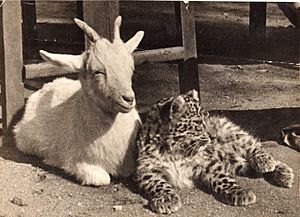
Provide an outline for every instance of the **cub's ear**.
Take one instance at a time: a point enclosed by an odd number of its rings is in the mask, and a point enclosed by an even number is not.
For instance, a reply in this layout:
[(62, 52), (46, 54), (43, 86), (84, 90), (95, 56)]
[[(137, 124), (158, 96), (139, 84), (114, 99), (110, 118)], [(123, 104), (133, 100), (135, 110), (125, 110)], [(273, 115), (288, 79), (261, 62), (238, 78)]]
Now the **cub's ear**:
[(187, 93), (188, 96), (190, 96), (197, 101), (199, 101), (199, 95), (198, 90), (197, 92), (194, 88), (193, 90), (191, 90), (188, 92)]
[(178, 96), (178, 97), (174, 99), (171, 105), (170, 112), (170, 118), (176, 121), (177, 120), (185, 113), (188, 107), (187, 106), (186, 102), (182, 96)]

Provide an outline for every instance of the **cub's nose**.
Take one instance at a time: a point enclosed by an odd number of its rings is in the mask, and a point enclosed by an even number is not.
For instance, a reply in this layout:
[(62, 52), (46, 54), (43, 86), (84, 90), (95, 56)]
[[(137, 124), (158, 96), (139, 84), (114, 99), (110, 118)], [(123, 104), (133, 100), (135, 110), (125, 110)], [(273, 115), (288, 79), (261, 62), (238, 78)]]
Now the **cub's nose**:
[(132, 105), (134, 101), (134, 96), (132, 95), (123, 95), (122, 98), (127, 104)]

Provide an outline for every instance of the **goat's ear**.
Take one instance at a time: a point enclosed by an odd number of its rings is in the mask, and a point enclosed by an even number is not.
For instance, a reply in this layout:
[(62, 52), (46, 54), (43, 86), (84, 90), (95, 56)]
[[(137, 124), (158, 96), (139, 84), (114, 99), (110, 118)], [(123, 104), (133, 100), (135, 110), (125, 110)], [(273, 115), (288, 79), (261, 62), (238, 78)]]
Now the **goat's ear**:
[(59, 54), (50, 53), (43, 50), (41, 50), (39, 51), (40, 55), (44, 60), (59, 66), (64, 67), (68, 70), (74, 72), (78, 72), (82, 70), (84, 65), (84, 53), (80, 55)]
[(87, 24), (83, 21), (80, 20), (76, 18), (74, 18), (74, 20), (78, 27), (83, 30), (88, 37), (91, 42), (95, 42), (96, 40), (100, 38), (100, 37), (97, 32), (93, 29)]
[(136, 33), (132, 38), (128, 40), (125, 44), (129, 52), (133, 52), (138, 46), (142, 39), (144, 35), (144, 31), (140, 31)]

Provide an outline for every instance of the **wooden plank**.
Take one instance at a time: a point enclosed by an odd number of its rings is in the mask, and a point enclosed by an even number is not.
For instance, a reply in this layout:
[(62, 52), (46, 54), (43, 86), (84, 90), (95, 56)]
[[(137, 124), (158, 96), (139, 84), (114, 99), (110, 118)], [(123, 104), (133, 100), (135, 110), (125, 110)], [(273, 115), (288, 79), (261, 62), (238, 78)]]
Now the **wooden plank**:
[(63, 68), (47, 62), (42, 62), (44, 63), (32, 64), (27, 64), (25, 65), (26, 79), (31, 79), (47, 77), (56, 76), (64, 76), (70, 74), (79, 74), (77, 73), (71, 73)]
[[(31, 79), (25, 79), (24, 81), (24, 85), (27, 90), (30, 90), (35, 91), (41, 88), (46, 83), (51, 82), (61, 76), (50, 76), (48, 77), (42, 77)], [(64, 77), (66, 77), (70, 79), (77, 80), (78, 78), (78, 72), (77, 74), (73, 73), (75, 74), (65, 74)]]
[(184, 93), (192, 89), (196, 89), (200, 93), (198, 68), (197, 57), (196, 35), (195, 24), (194, 18), (191, 12), (191, 3), (188, 5), (182, 2), (175, 2), (175, 9), (177, 26), (182, 34), (180, 38), (185, 51), (185, 56), (183, 60), (179, 62), (179, 79), (180, 93)]
[(251, 34), (259, 35), (263, 36), (265, 35), (266, 27), (266, 9), (267, 3), (265, 2), (250, 2), (250, 6), (249, 23), (249, 30)]
[(183, 59), (185, 56), (185, 51), (183, 47), (171, 47), (172, 48), (151, 49), (153, 50), (140, 51), (134, 52), (133, 57), (134, 55), (135, 65), (138, 65), (145, 62), (166, 62), (178, 60)]
[(23, 0), (22, 2), (21, 0), (22, 8), (22, 14), (23, 20), (22, 24), (23, 38), (23, 46), (24, 44), (23, 52), (23, 56), (25, 60), (32, 59), (34, 59), (38, 57), (37, 46), (37, 29), (36, 16), (36, 12), (35, 1), (33, 1)]
[[(145, 62), (167, 62), (184, 59), (185, 55), (185, 51), (183, 47), (170, 47), (172, 48), (167, 48), (155, 49), (143, 51), (137, 51), (133, 54), (135, 62), (135, 66), (141, 64)], [(42, 62), (44, 63), (31, 64), (27, 64), (25, 65), (26, 79), (31, 79), (47, 77), (56, 76), (56, 77), (69, 75), (74, 74), (79, 74), (77, 73), (71, 73), (63, 68), (52, 64), (47, 62)]]
[(24, 90), (22, 80), (22, 70), (23, 66), (22, 49), (22, 34), (21, 19), (22, 21), (21, 12), (21, 5), (20, 1), (6, 1), (0, 9), (0, 70), (1, 82), (2, 104), (2, 110), (3, 126), (4, 130), (7, 130), (8, 125), (12, 119), (17, 110), (23, 106), (24, 102)]
[(94, 29), (99, 35), (111, 40), (113, 39), (113, 34), (114, 22), (115, 18), (119, 15), (119, 3), (117, 0), (107, 1), (94, 1), (84, 0), (83, 3), (83, 15), (84, 21)]

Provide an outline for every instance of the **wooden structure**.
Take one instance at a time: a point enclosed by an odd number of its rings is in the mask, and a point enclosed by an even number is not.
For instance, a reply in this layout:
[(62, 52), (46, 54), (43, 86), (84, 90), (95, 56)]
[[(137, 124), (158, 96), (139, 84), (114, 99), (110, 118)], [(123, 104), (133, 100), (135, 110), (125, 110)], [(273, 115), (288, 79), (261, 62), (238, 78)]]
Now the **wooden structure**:
[[(0, 25), (1, 29), (0, 36), (1, 40), (0, 44), (1, 60), (0, 64), (1, 78), (1, 83), (3, 128), (6, 129), (14, 114), (24, 103), (24, 86), (33, 90), (41, 86), (32, 79), (30, 70), (40, 70), (49, 72), (49, 70), (42, 70), (50, 67), (45, 63), (25, 65), (25, 72), (22, 73), (23, 64), (22, 53), (24, 53), (24, 57), (34, 56), (37, 52), (36, 40), (36, 18), (34, 1), (22, 1), (22, 10), (20, 1), (7, 1), (1, 9)], [(179, 60), (179, 71), (180, 91), (184, 92), (190, 89), (197, 89), (199, 92), (199, 84), (197, 60), (195, 25), (194, 20), (187, 6), (181, 2), (175, 2), (175, 13), (178, 29), (180, 33), (178, 38), (182, 44), (181, 46), (134, 52), (134, 58), (137, 64), (145, 62), (162, 62)], [(93, 2), (89, 1), (77, 2), (78, 6), (79, 15), (100, 34), (108, 38), (112, 38), (113, 25), (115, 17), (119, 14), (119, 2), (115, 0), (111, 1), (101, 1)], [(28, 18), (23, 17), (23, 26), (24, 42), (25, 50), (22, 49), (21, 14), (21, 10)], [(53, 73), (40, 74), (41, 77), (58, 76), (62, 76), (55, 74), (57, 70), (52, 70)]]
[(251, 2), (250, 4), (249, 23), (249, 29), (251, 36), (255, 38), (258, 37), (265, 37), (266, 29), (266, 11), (267, 3), (265, 2)]
[(5, 130), (16, 111), (22, 107), (24, 103), (24, 89), (22, 81), (22, 71), (23, 67), (22, 46), (21, 9), (21, 5), (19, 1), (10, 1), (3, 4), (0, 10), (0, 62), (1, 96), (2, 122), (2, 126)]
[[(184, 2), (175, 2), (175, 15), (178, 34), (178, 39), (182, 45), (177, 47), (165, 48), (136, 52), (134, 53), (135, 63), (139, 64), (143, 62), (162, 62), (179, 60), (179, 76), (180, 92), (185, 92), (192, 89), (200, 90), (199, 86), (198, 69), (197, 59), (196, 36), (195, 23), (189, 8)], [(83, 17), (85, 21), (101, 35), (111, 39), (113, 35), (113, 26), (115, 18), (119, 13), (119, 2), (115, 0), (116, 1), (103, 1), (99, 2), (83, 1)], [(105, 22), (99, 22), (99, 20), (103, 20)], [(106, 7), (106, 11), (102, 9)]]
[[(44, 82), (52, 80), (56, 76), (60, 76), (65, 74), (56, 75), (62, 70), (49, 69), (50, 66), (44, 63), (26, 65), (23, 60), (37, 56), (37, 31), (35, 1), (6, 1), (0, 9), (0, 65), (1, 87), (2, 126), (5, 131), (13, 116), (24, 104), (24, 87), (31, 90), (35, 90), (41, 87), (41, 83), (36, 81), (36, 73), (31, 73), (35, 71), (44, 72), (38, 75)], [(195, 89), (199, 90), (199, 83), (197, 61), (195, 23), (189, 8), (182, 2), (175, 2), (175, 11), (177, 31), (177, 38), (181, 45), (174, 47), (134, 52), (134, 57), (137, 64), (144, 62), (155, 62), (178, 61), (179, 69), (179, 75), (180, 91), (185, 92), (190, 89)], [(115, 0), (109, 1), (99, 1), (95, 2), (87, 1), (77, 1), (77, 14), (79, 18), (82, 18), (99, 33), (107, 38), (111, 38), (114, 19), (119, 13), (119, 2)], [(250, 3), (250, 33), (254, 35), (264, 35), (266, 27), (266, 3)], [(22, 47), (22, 38), (23, 40), (24, 50)], [(22, 18), (22, 13), (27, 15)]]

